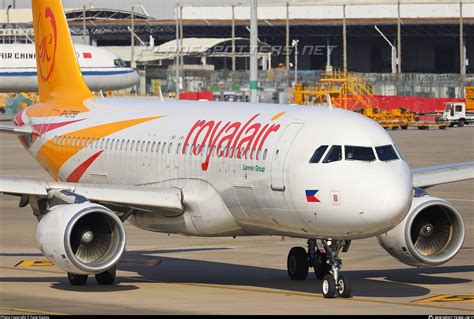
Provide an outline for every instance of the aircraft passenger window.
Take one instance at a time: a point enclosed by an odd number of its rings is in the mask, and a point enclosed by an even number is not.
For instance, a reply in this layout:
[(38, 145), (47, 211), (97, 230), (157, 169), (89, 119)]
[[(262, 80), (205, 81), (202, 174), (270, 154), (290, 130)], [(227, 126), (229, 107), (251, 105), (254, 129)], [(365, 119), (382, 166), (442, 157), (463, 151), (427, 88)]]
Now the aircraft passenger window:
[(152, 145), (150, 152), (154, 153), (153, 152), (155, 151), (156, 143), (157, 142), (153, 142)]
[(330, 149), (323, 161), (323, 163), (329, 163), (342, 160), (342, 147), (339, 145), (333, 145)]
[(170, 143), (168, 147), (168, 153), (170, 153), (172, 148), (172, 144), (174, 143)]
[(122, 139), (122, 143), (120, 139), (117, 139), (115, 147), (115, 150), (118, 150), (119, 148), (119, 144), (123, 145), (123, 141)]
[(81, 146), (84, 147), (86, 146), (86, 138), (82, 137), (84, 138), (81, 138)]
[(70, 141), (70, 146), (74, 147), (75, 145), (76, 137), (72, 137)]
[(161, 142), (158, 142), (156, 150), (157, 154), (158, 153), (161, 145)]
[(104, 139), (100, 139), (100, 148), (103, 149), (104, 143)]
[(115, 139), (112, 139), (110, 146), (110, 149), (113, 150), (115, 145)]
[(65, 145), (67, 146), (71, 145), (70, 144), (71, 137), (69, 135), (66, 140), (66, 141)]
[(135, 151), (139, 152), (138, 151), (140, 150), (140, 146), (142, 142), (143, 141), (138, 140), (137, 142)]
[(378, 156), (379, 160), (384, 161), (388, 161), (395, 160), (399, 159), (399, 158), (396, 153), (395, 150), (392, 145), (386, 145), (384, 146), (380, 146), (375, 148)]
[(133, 151), (134, 149), (135, 144), (135, 140), (132, 140), (131, 147), (130, 146), (130, 151)]
[(312, 156), (309, 162), (309, 163), (313, 164), (315, 163), (319, 163), (319, 162), (324, 154), (328, 147), (328, 145), (323, 145), (316, 149), (316, 150)]
[(125, 151), (127, 151), (129, 147), (130, 143), (130, 140), (127, 140), (125, 146)]
[(256, 156), (256, 159), (260, 159), (260, 157), (262, 149), (260, 149), (262, 148), (258, 149)]
[(368, 161), (366, 162), (374, 161), (376, 160), (372, 147), (347, 146), (345, 146), (345, 159), (347, 160)]
[(181, 147), (181, 143), (179, 143), (177, 149), (176, 150), (176, 154), (180, 154), (179, 153)]
[(164, 142), (163, 145), (162, 149), (162, 153), (164, 153), (166, 146), (166, 142)]
[(146, 149), (146, 151), (147, 153), (150, 149), (150, 142), (151, 144), (150, 140), (147, 144)]
[(266, 148), (263, 154), (263, 160), (267, 159), (266, 158), (267, 153), (267, 149)]
[(126, 141), (124, 140), (122, 140), (120, 148), (121, 151), (124, 150), (124, 146), (126, 145)]

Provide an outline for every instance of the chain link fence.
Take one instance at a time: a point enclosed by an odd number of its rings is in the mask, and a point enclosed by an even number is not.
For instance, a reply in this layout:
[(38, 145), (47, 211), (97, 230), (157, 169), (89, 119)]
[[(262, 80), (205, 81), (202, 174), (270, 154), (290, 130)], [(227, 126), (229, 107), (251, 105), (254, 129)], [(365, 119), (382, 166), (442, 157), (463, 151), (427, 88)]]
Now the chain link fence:
[[(467, 75), (463, 77), (458, 74), (430, 74), (410, 73), (398, 75), (393, 74), (359, 73), (371, 87), (374, 94), (392, 96), (410, 96), (440, 98), (464, 98), (464, 86), (474, 84), (474, 75)], [(203, 91), (212, 91), (216, 94), (230, 92), (246, 95), (249, 91), (249, 71), (236, 71), (220, 70), (216, 71), (206, 70), (181, 70), (180, 75), (180, 90), (196, 92)], [(260, 70), (258, 74), (259, 80), (259, 87), (261, 95), (291, 91), (295, 80), (295, 70), (288, 71), (282, 70)], [(176, 74), (174, 70), (156, 69), (149, 69), (145, 71), (146, 82), (146, 89), (142, 87), (140, 91), (145, 94), (155, 95), (159, 94), (158, 84), (164, 93), (175, 92), (176, 88)], [(320, 80), (323, 71), (299, 71), (297, 75), (297, 82), (312, 86)]]

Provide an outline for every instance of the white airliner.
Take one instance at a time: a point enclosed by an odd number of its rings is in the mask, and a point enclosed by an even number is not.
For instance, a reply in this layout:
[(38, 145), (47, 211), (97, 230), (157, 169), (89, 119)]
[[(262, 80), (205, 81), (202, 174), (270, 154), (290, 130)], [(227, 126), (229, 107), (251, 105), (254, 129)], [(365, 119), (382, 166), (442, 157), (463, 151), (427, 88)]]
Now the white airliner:
[(0, 177), (0, 193), (20, 196), (20, 207), (30, 205), (38, 220), (37, 243), (43, 254), (58, 267), (66, 272), (72, 285), (84, 285), (89, 275), (94, 275), (99, 284), (111, 284), (115, 281), (116, 265), (125, 250), (126, 238), (123, 221), (149, 231), (199, 236), (238, 236), (271, 235), (295, 237), (307, 241), (307, 248), (297, 247), (290, 249), (287, 261), (288, 275), (293, 280), (305, 280), (311, 266), (322, 283), (323, 297), (350, 297), (350, 283), (340, 272), (342, 265), (340, 253), (348, 250), (353, 240), (376, 236), (384, 249), (403, 263), (415, 266), (430, 266), (443, 264), (455, 256), (464, 241), (464, 223), (458, 210), (445, 200), (429, 196), (423, 189), (433, 185), (474, 178), (474, 162), (411, 170), (385, 130), (375, 122), (354, 112), (326, 107), (233, 103), (173, 101), (131, 98), (94, 98), (82, 79), (59, 0), (32, 0), (38, 58), (40, 103), (29, 107), (15, 117), (15, 126), (1, 126), (0, 131), (18, 135), (24, 147), (55, 178), (54, 182), (12, 177)]
[[(126, 89), (139, 83), (139, 75), (133, 68), (127, 67), (123, 61), (117, 56), (111, 52), (101, 48), (87, 45), (76, 44), (75, 49), (76, 55), (83, 75), (86, 83), (91, 90), (96, 91), (109, 91)], [(34, 44), (0, 44), (0, 92), (38, 92), (37, 70)]]

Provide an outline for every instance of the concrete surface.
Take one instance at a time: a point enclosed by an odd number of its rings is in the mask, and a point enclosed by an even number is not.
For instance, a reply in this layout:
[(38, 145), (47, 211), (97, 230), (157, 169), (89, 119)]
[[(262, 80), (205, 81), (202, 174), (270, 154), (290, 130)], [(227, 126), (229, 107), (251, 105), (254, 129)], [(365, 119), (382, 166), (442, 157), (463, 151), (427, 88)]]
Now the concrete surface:
[[(294, 246), (306, 246), (305, 240), (276, 237), (224, 238), (195, 238), (146, 232), (126, 224), (128, 238), (127, 251), (119, 265), (118, 286), (98, 286), (92, 276), (87, 285), (79, 288), (70, 286), (64, 273), (53, 266), (14, 267), (21, 260), (44, 259), (35, 244), (36, 221), (29, 208), (18, 209), (18, 198), (0, 195), (0, 314), (275, 314), (474, 314), (474, 182), (470, 180), (431, 188), (429, 193), (450, 200), (462, 213), (466, 226), (466, 238), (462, 249), (453, 260), (439, 267), (417, 269), (400, 263), (387, 254), (378, 244), (375, 238), (353, 242), (349, 252), (341, 255), (344, 262), (343, 272), (352, 282), (354, 298), (327, 300), (322, 298), (320, 283), (311, 272), (305, 282), (290, 282), (286, 272), (286, 260), (289, 249)], [(474, 160), (474, 126), (443, 131), (434, 129), (426, 131), (412, 130), (391, 132), (398, 146), (412, 167), (435, 165)], [(11, 175), (50, 178), (20, 146), (15, 137), (0, 135), (0, 176)], [(462, 302), (455, 298), (450, 302), (414, 302), (419, 300), (444, 294), (471, 295), (473, 299)]]

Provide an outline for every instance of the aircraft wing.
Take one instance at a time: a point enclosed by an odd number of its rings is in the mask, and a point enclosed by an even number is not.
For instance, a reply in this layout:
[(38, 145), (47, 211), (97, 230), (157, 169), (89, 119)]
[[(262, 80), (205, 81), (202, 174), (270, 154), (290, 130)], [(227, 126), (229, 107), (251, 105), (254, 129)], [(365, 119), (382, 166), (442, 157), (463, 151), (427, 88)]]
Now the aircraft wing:
[(439, 166), (433, 166), (429, 167), (419, 168), (412, 169), (413, 179), (413, 183), (414, 187), (425, 188), (436, 185), (441, 184), (448, 183), (470, 179), (474, 179), (474, 162), (465, 162), (463, 163), (458, 163)]
[(0, 133), (8, 134), (21, 135), (30, 135), (34, 132), (33, 131), (30, 127), (20, 127), (8, 125), (0, 125)]
[(85, 197), (90, 201), (102, 204), (106, 206), (123, 207), (145, 211), (155, 212), (170, 216), (176, 216), (182, 214), (184, 210), (183, 201), (183, 197), (181, 189), (172, 187), (167, 188), (161, 187), (132, 186), (118, 185), (104, 185), (55, 182), (47, 182), (33, 179), (14, 177), (0, 177), (0, 193), (21, 196), (30, 195), (48, 198), (50, 191), (61, 190), (66, 190)]

